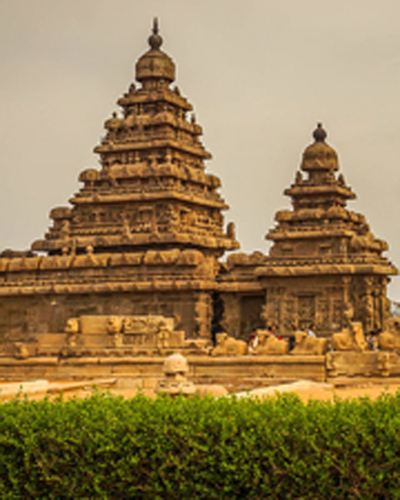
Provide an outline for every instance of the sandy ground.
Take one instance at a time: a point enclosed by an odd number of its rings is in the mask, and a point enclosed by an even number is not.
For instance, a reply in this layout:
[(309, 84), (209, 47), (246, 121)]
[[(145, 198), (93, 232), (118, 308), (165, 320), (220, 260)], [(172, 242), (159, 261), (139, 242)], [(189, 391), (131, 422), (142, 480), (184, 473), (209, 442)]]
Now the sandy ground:
[[(21, 392), (21, 383), (0, 383), (0, 400), (8, 400), (13, 398), (18, 392), (32, 399), (41, 399), (45, 397), (57, 397), (62, 393), (64, 398), (79, 397), (86, 397), (92, 393), (94, 385), (98, 384), (99, 391), (108, 391), (116, 395), (121, 395), (128, 398), (135, 396), (138, 392), (138, 388), (120, 387), (117, 380), (99, 381), (85, 381), (77, 382), (59, 381), (55, 382), (44, 380), (25, 383)], [(332, 401), (336, 398), (343, 398), (367, 397), (374, 399), (383, 393), (395, 393), (398, 389), (398, 385), (365, 385), (353, 387), (342, 387), (336, 388), (328, 384), (315, 383), (310, 381), (300, 381), (295, 383), (266, 388), (257, 389), (248, 393), (238, 393), (239, 397), (248, 397), (253, 394), (262, 397), (270, 397), (279, 392), (294, 392), (305, 402), (314, 399)], [(140, 391), (148, 396), (154, 397), (154, 392), (150, 390)]]

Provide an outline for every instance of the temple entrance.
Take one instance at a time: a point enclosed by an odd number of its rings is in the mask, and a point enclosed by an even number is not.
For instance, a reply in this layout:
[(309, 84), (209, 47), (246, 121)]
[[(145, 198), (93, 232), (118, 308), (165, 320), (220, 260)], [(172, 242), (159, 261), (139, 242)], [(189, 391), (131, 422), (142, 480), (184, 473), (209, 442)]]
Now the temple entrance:
[(243, 296), (240, 301), (241, 315), (240, 334), (240, 338), (247, 341), (250, 335), (251, 331), (255, 328), (263, 328), (264, 324), (261, 315), (263, 306), (265, 302), (265, 296)]

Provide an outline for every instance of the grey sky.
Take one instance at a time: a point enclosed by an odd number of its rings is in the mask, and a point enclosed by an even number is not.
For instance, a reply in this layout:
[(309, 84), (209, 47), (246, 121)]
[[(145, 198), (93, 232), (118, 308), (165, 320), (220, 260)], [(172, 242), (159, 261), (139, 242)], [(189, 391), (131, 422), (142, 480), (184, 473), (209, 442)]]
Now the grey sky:
[[(159, 17), (164, 49), (177, 63), (177, 84), (195, 108), (198, 121), (204, 129), (203, 141), (214, 157), (206, 167), (222, 179), (222, 193), (230, 207), (225, 220), (234, 220), (243, 251), (268, 248), (264, 235), (272, 225), (275, 212), (290, 205), (281, 192), (292, 182), (304, 148), (311, 142), (311, 134), (317, 122), (322, 121), (328, 132), (328, 141), (339, 153), (341, 170), (359, 198), (348, 207), (365, 214), (375, 235), (390, 242), (389, 258), (400, 266), (400, 233), (397, 221), (400, 186), (400, 32), (398, 25), (400, 1), (394, 0), (142, 0), (2, 0), (0, 6), (0, 94), (1, 124), (0, 248), (26, 249), (47, 230), (49, 209), (67, 204), (68, 198), (79, 189), (78, 173), (85, 168), (99, 164), (92, 150), (104, 133), (103, 123), (117, 107), (115, 103), (133, 79), (134, 62), (146, 49), (153, 15)], [(394, 278), (390, 288), (390, 297), (400, 301), (400, 278)]]

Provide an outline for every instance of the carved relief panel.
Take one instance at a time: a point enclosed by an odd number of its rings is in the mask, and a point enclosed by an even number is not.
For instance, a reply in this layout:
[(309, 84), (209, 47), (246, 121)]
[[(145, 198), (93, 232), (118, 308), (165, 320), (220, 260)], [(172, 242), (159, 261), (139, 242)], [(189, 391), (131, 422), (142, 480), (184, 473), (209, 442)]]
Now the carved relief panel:
[(310, 324), (315, 323), (316, 317), (315, 319), (316, 313), (316, 300), (315, 295), (304, 295), (298, 297), (298, 327), (302, 330), (308, 330)]
[(221, 295), (221, 299), (223, 303), (223, 317), (221, 323), (224, 332), (228, 333), (229, 335), (237, 338), (240, 334), (240, 324), (241, 320), (240, 309), (240, 299), (237, 294), (227, 293)]

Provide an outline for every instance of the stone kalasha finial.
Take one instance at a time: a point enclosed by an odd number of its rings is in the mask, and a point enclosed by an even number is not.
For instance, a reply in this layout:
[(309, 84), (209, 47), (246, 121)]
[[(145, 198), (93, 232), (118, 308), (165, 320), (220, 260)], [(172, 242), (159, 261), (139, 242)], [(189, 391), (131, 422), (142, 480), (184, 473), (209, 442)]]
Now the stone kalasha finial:
[(316, 142), (324, 142), (327, 136), (327, 133), (322, 126), (322, 123), (318, 123), (317, 125), (317, 129), (313, 132), (313, 136)]
[(154, 18), (153, 22), (153, 26), (152, 33), (148, 40), (148, 42), (152, 50), (158, 50), (161, 46), (163, 41), (161, 36), (158, 33), (159, 29), (158, 28), (158, 19)]

